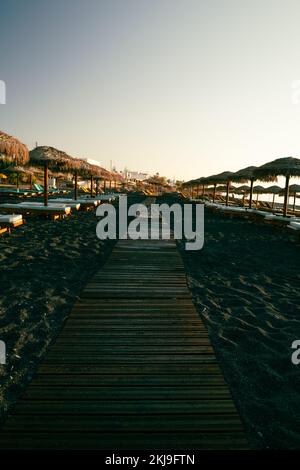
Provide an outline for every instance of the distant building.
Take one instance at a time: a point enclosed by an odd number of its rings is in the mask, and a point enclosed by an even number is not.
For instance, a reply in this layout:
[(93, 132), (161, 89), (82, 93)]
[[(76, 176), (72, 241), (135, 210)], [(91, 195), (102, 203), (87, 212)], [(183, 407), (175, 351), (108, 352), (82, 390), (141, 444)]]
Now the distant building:
[(124, 174), (125, 179), (129, 180), (130, 181), (142, 181), (146, 180), (149, 176), (149, 174), (141, 172), (128, 170), (126, 169), (123, 174)]
[(101, 167), (101, 165), (99, 161), (89, 158), (83, 158), (81, 159), (92, 165), (95, 165)]

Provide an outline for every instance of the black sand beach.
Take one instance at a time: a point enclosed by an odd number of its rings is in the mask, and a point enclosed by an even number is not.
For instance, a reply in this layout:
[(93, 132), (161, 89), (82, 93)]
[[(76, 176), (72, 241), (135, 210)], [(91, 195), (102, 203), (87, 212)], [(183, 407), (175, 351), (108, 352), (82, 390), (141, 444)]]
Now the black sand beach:
[(188, 281), (199, 313), (207, 326), (216, 353), (245, 425), (252, 448), (297, 449), (300, 445), (300, 416), (299, 395), (300, 385), (299, 368), (291, 363), (292, 341), (300, 338), (300, 295), (299, 282), (300, 250), (294, 236), (287, 231), (243, 220), (232, 219), (206, 210), (205, 217), (205, 243), (203, 249), (197, 252), (181, 250), (188, 274)]
[(10, 405), (14, 402), (30, 379), (52, 340), (56, 337), (80, 292), (87, 281), (101, 266), (113, 247), (114, 241), (100, 241), (95, 234), (97, 219), (94, 211), (92, 212), (78, 212), (65, 220), (53, 222), (36, 218), (29, 219), (25, 225), (13, 230), (11, 237), (0, 237), (0, 338), (7, 343), (7, 365), (0, 368), (1, 395), (0, 400), (0, 422), (4, 418)]

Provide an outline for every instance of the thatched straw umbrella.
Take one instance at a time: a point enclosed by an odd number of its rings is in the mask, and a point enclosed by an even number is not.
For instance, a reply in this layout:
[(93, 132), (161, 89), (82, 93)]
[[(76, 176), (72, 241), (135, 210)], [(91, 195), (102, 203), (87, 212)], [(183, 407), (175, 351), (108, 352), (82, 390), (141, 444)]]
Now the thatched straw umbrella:
[(276, 194), (278, 194), (284, 190), (280, 187), (276, 185), (271, 186), (266, 188), (265, 187), (263, 193), (268, 194), (273, 194), (272, 207), (273, 210), (274, 208), (275, 202), (275, 198)]
[(284, 195), (284, 199), (283, 214), (286, 217), (288, 209), (289, 183), (291, 177), (300, 177), (300, 159), (292, 157), (287, 157), (285, 158), (280, 158), (273, 161), (265, 164), (257, 168), (254, 172), (255, 178), (262, 180), (266, 180), (266, 178), (281, 176), (285, 176), (286, 180)]
[(111, 172), (110, 172), (107, 170), (103, 168), (101, 168), (102, 175), (101, 176), (101, 181), (102, 179), (104, 183), (103, 188), (104, 192), (106, 189), (106, 185), (107, 181), (111, 181), (112, 175), (111, 177)]
[[(294, 184), (289, 186), (289, 195), (292, 194), (293, 194), (293, 212), (295, 212), (296, 201), (297, 193), (299, 193), (300, 191), (300, 185)], [(279, 196), (284, 196), (284, 191), (283, 188), (280, 192)]]
[(200, 186), (202, 186), (202, 195), (206, 194), (205, 193), (206, 178), (205, 177), (201, 177), (191, 181), (196, 185), (196, 195), (199, 196), (200, 190)]
[(219, 174), (210, 176), (206, 178), (205, 179), (205, 183), (214, 185), (213, 199), (213, 203), (215, 200), (215, 196), (216, 188), (217, 184), (226, 184), (226, 206), (228, 206), (229, 200), (229, 194), (232, 174), (233, 175), (235, 174), (229, 171), (225, 171)]
[(249, 208), (253, 207), (252, 206), (253, 188), (254, 181), (255, 179), (253, 174), (256, 167), (254, 166), (251, 166), (244, 168), (234, 173), (232, 177), (232, 181), (235, 182), (244, 183), (248, 181), (250, 181), (250, 192), (249, 190), (250, 195), (249, 204)]
[(253, 187), (253, 193), (257, 195), (256, 200), (256, 209), (258, 205), (258, 200), (259, 194), (263, 193), (265, 189), (263, 186), (262, 186), (257, 185)]
[(250, 187), (249, 185), (241, 185), (243, 186), (239, 186), (235, 188), (235, 192), (242, 194), (245, 193), (249, 193), (251, 188)]
[[(100, 166), (88, 163), (87, 161), (83, 160), (78, 160), (80, 163), (80, 168), (78, 171), (78, 175), (86, 179), (90, 179), (90, 194), (92, 198), (93, 196), (94, 178), (99, 178), (103, 177), (103, 170)], [(75, 186), (77, 186), (77, 180), (75, 180)], [(77, 192), (76, 190), (75, 199), (77, 198)]]
[[(216, 191), (222, 192), (226, 192), (227, 190), (227, 185), (219, 185), (221, 186), (216, 186)], [(237, 189), (236, 187), (230, 184), (229, 187), (229, 191), (232, 192), (236, 189)]]
[(33, 174), (33, 171), (30, 169), (25, 167), (17, 166), (10, 166), (2, 170), (4, 174), (16, 174), (17, 176), (17, 189), (19, 189), (19, 175), (21, 174), (30, 175), (31, 178)]
[(243, 186), (239, 186), (234, 189), (234, 193), (240, 195), (242, 195), (242, 202), (244, 206), (245, 204), (245, 198), (246, 194), (249, 194), (251, 189), (249, 185), (241, 185)]
[(243, 183), (249, 181), (250, 181), (250, 189), (249, 206), (250, 210), (252, 207), (253, 193), (253, 189), (254, 181), (257, 179), (268, 182), (277, 181), (277, 180), (276, 176), (269, 175), (264, 177), (265, 178), (257, 178), (255, 174), (257, 167), (253, 166), (249, 166), (236, 172), (232, 178), (232, 181)]
[(300, 193), (300, 185), (294, 184), (289, 187), (289, 192), (293, 194), (294, 195), (293, 204), (293, 212), (295, 212), (296, 200), (297, 194)]
[(29, 158), (29, 154), (26, 145), (22, 143), (17, 139), (1, 131), (0, 132), (0, 164), (5, 165), (9, 164), (14, 165), (23, 165), (27, 163)]
[(114, 184), (114, 188), (115, 190), (117, 186), (117, 182), (122, 180), (122, 178), (120, 174), (115, 171), (111, 171), (109, 177), (109, 187), (110, 191), (112, 188), (112, 184)]
[(30, 163), (35, 166), (42, 166), (44, 170), (44, 205), (47, 206), (48, 204), (48, 171), (50, 167), (53, 171), (68, 172), (78, 169), (78, 160), (71, 157), (64, 152), (55, 148), (46, 146), (40, 146), (30, 151)]

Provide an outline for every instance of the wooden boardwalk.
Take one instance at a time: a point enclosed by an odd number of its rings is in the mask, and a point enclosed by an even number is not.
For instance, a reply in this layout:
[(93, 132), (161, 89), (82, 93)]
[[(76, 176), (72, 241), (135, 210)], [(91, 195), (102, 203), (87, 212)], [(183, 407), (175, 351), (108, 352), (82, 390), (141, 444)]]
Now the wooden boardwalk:
[(117, 243), (107, 263), (85, 288), (57, 340), (40, 366), (37, 373), (0, 434), (0, 449), (90, 449), (119, 450), (140, 449), (155, 450), (238, 449), (247, 447), (243, 427), (219, 367), (206, 330), (195, 309), (186, 282), (184, 267), (174, 241), (138, 241), (124, 240)]

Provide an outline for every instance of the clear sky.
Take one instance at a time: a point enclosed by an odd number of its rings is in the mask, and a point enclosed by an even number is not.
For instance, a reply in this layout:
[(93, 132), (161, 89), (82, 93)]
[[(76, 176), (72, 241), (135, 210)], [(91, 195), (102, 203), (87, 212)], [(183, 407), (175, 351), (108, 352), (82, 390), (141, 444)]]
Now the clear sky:
[(186, 179), (213, 174), (225, 170), (237, 170), (245, 166), (262, 164), (277, 157), (300, 154), (300, 0), (39, 0), (0, 0), (0, 79), (5, 81), (7, 89), (7, 105), (0, 105), (0, 129), (17, 136), (32, 148), (36, 140), (41, 145), (52, 145), (75, 156), (95, 158), (108, 168), (110, 160), (120, 169), (144, 170)]

